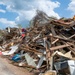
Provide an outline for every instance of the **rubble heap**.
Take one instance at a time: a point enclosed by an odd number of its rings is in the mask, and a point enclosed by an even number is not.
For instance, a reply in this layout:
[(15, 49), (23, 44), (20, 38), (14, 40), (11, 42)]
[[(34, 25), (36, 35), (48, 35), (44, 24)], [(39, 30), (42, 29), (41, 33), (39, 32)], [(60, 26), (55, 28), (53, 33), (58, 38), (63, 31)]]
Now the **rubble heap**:
[[(1, 42), (1, 48), (0, 46), (1, 54), (1, 55), (5, 56), (9, 56), (7, 57), (9, 58), (17, 64), (17, 66), (26, 67), (32, 68), (31, 69), (32, 72), (45, 73), (42, 75), (74, 75), (75, 58), (75, 23), (74, 18), (64, 19), (66, 18), (57, 19), (53, 17), (49, 17), (43, 12), (38, 11), (36, 16), (32, 19), (31, 23), (31, 27), (30, 28), (26, 28), (26, 31), (25, 36), (23, 39), (21, 35), (21, 30), (18, 28), (10, 28), (10, 32), (8, 32), (4, 31), (3, 36), (2, 35), (3, 39), (2, 38), (0, 39), (4, 41)], [(73, 65), (74, 65), (74, 66), (70, 66)], [(8, 30), (7, 28), (6, 30)]]

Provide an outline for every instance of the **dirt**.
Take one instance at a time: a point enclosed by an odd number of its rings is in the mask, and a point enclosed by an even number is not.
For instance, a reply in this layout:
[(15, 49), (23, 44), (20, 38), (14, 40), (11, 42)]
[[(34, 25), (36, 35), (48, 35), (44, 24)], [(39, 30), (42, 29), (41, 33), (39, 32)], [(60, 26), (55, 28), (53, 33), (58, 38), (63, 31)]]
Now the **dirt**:
[(19, 67), (12, 65), (8, 59), (0, 57), (0, 75), (32, 75), (34, 74), (30, 72), (25, 69), (26, 68)]

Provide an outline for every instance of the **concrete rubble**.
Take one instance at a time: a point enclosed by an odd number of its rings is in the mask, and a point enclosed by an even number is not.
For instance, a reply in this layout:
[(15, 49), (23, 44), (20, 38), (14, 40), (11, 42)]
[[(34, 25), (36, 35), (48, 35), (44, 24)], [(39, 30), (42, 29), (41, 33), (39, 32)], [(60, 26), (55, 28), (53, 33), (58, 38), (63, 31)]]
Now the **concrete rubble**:
[(22, 31), (21, 32), (21, 28), (7, 28), (4, 30), (0, 30), (0, 35), (1, 33), (0, 40), (0, 55), (9, 59), (15, 63), (13, 63), (11, 64), (21, 67), (27, 67), (31, 69), (30, 71), (38, 74), (35, 75), (74, 75), (75, 73), (75, 41), (75, 19), (73, 18), (67, 18), (69, 19), (64, 18), (58, 19), (54, 17), (48, 17), (45, 13), (41, 11), (37, 11), (37, 15), (31, 20), (31, 26), (28, 28), (22, 29)]

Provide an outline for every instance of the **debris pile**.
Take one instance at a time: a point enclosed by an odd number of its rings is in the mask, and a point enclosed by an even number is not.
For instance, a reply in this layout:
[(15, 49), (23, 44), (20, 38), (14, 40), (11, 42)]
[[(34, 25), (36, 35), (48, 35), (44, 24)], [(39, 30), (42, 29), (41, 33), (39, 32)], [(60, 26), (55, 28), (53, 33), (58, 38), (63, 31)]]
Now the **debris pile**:
[(48, 17), (44, 12), (40, 11), (38, 11), (36, 16), (35, 16), (31, 22), (31, 26), (30, 28), (22, 29), (22, 33), (20, 28), (8, 28), (2, 33), (2, 37), (4, 37), (0, 39), (2, 42), (0, 43), (1, 45), (0, 50), (1, 50), (0, 54), (4, 56), (6, 56), (11, 60), (13, 61), (15, 65), (23, 67), (28, 67), (32, 69), (29, 71), (36, 72), (37, 72), (42, 75), (74, 75), (75, 73), (75, 42), (75, 23), (74, 18), (64, 19), (66, 18), (57, 19), (53, 17)]

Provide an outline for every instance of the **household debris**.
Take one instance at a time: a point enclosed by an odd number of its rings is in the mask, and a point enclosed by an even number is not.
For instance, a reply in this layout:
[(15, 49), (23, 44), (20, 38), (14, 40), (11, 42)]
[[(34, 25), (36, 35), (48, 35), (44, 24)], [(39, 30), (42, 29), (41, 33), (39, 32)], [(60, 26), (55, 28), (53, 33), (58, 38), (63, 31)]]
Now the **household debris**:
[(31, 69), (30, 71), (35, 72), (37, 72), (42, 75), (74, 75), (75, 73), (75, 68), (74, 70), (75, 62), (75, 22), (74, 17), (72, 18), (67, 19), (63, 18), (59, 19), (52, 17), (48, 17), (45, 13), (41, 11), (37, 11), (37, 15), (33, 18), (31, 22), (31, 26), (30, 28), (22, 29), (22, 33), (20, 28), (6, 28), (6, 30), (1, 30), (0, 43), (0, 55), (7, 57), (6, 56), (10, 59), (10, 60), (14, 62), (13, 64), (20, 67), (27, 67)]

